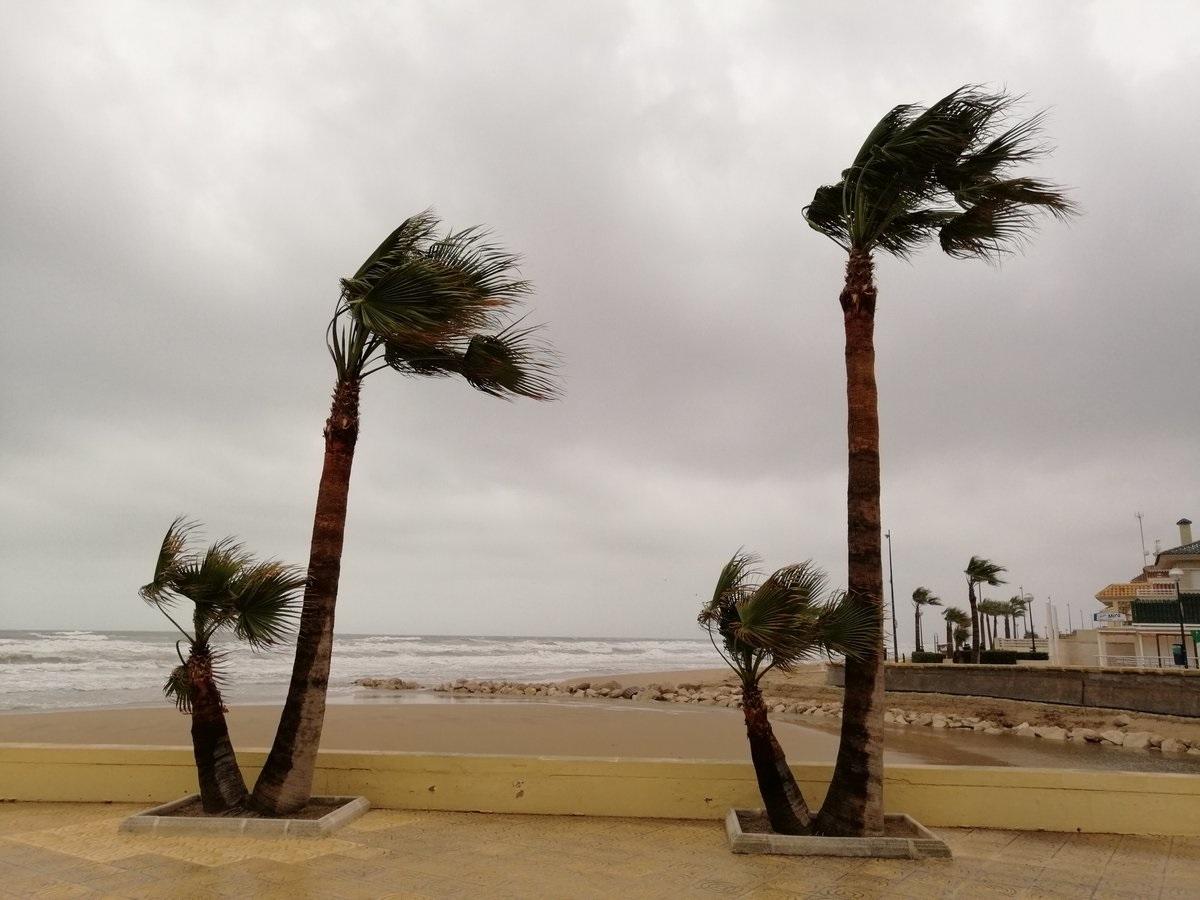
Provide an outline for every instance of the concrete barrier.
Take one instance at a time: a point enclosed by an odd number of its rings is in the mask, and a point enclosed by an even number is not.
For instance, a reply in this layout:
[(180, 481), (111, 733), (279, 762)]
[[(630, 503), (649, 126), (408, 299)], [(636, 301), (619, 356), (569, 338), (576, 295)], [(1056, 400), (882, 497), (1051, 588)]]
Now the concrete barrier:
[[(1179, 669), (1111, 669), (1043, 666), (887, 663), (885, 670), (885, 689), (889, 691), (953, 694), (1103, 708), (1188, 717), (1200, 717), (1200, 671)], [(827, 668), (827, 684), (844, 687), (844, 666), (835, 663)]]
[[(367, 796), (373, 808), (413, 809), (721, 820), (730, 808), (760, 805), (752, 767), (748, 762), (540, 757), (329, 751), (320, 753), (314, 791), (319, 794)], [(928, 826), (1200, 836), (1200, 779), (1190, 775), (1048, 770), (997, 767), (889, 766), (885, 771), (885, 802), (888, 812), (907, 813)], [(152, 805), (196, 790), (194, 765), (189, 748), (103, 747), (0, 744), (0, 801), (116, 802)], [(795, 763), (792, 767), (811, 805), (820, 804), (832, 771), (828, 764)], [(266, 757), (261, 751), (238, 754), (251, 779)]]

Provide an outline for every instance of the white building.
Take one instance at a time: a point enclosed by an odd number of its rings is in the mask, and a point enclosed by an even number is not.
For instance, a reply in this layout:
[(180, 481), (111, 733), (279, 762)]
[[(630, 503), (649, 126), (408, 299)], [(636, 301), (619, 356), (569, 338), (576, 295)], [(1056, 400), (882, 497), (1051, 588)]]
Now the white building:
[[(1097, 623), (1097, 663), (1102, 666), (1132, 666), (1147, 667), (1170, 666), (1179, 664), (1174, 648), (1184, 645), (1188, 666), (1197, 667), (1196, 635), (1200, 635), (1200, 541), (1194, 540), (1191, 521), (1185, 518), (1178, 521), (1180, 545), (1157, 553), (1153, 564), (1145, 567), (1143, 572), (1128, 582), (1109, 584), (1094, 596), (1107, 608), (1094, 616)], [(1181, 641), (1181, 616), (1184, 635)]]

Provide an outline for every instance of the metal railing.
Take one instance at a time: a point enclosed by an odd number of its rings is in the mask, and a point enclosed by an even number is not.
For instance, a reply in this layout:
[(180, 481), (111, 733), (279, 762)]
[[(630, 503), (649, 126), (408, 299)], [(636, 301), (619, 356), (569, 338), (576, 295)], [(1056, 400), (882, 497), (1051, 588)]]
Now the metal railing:
[(1163, 668), (1176, 667), (1178, 664), (1173, 656), (1140, 656), (1118, 655), (1099, 655), (1098, 660), (1100, 667), (1135, 668)]

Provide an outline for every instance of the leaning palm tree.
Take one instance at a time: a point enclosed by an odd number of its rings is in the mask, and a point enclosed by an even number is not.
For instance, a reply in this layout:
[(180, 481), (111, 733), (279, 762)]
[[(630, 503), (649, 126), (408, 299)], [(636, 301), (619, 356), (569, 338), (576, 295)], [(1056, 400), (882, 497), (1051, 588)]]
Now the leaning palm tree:
[[(818, 188), (804, 214), (810, 226), (838, 244), (848, 255), (844, 284), (839, 299), (844, 319), (848, 412), (848, 595), (883, 619), (881, 546), (879, 429), (873, 340), (876, 303), (874, 256), (876, 251), (906, 258), (935, 237), (950, 257), (996, 259), (1020, 246), (1040, 211), (1064, 219), (1074, 211), (1063, 190), (1041, 179), (1015, 175), (1013, 169), (1041, 156), (1046, 149), (1039, 139), (1042, 116), (1012, 121), (1014, 97), (964, 86), (926, 108), (909, 104), (894, 107), (877, 124), (837, 183)], [(861, 662), (847, 663), (842, 731), (831, 794), (823, 806), (823, 832), (844, 836), (883, 833), (882, 762), (884, 649), (881, 635), (879, 646)]]
[(948, 652), (954, 653), (958, 651), (961, 640), (955, 637), (957, 630), (962, 629), (969, 625), (971, 620), (968, 614), (955, 607), (949, 607), (943, 610), (943, 615), (946, 625), (946, 643)]
[[(247, 799), (247, 789), (231, 746), (220, 688), (223, 654), (213, 644), (215, 636), (226, 632), (256, 650), (273, 647), (290, 635), (305, 580), (302, 570), (273, 560), (257, 562), (234, 538), (221, 539), (205, 550), (188, 546), (197, 525), (178, 517), (169, 527), (161, 545), (151, 581), (140, 589), (140, 597), (157, 608), (184, 637), (175, 646), (181, 664), (173, 670), (164, 687), (164, 695), (191, 718), (191, 732), (202, 806), (207, 813), (226, 812), (243, 806)], [(173, 615), (176, 605), (191, 604), (190, 630)], [(186, 656), (180, 647), (187, 644)]]
[(984, 584), (991, 586), (1007, 583), (999, 576), (1007, 571), (1005, 567), (980, 557), (972, 556), (964, 572), (967, 580), (969, 593), (968, 597), (971, 614), (972, 663), (980, 663), (981, 641), (981, 624), (975, 587)]
[(930, 590), (924, 587), (919, 587), (912, 592), (912, 598), (915, 614), (915, 629), (916, 635), (915, 644), (917, 653), (924, 651), (921, 629), (922, 608), (926, 606), (942, 606), (940, 598), (934, 596)]
[[(1028, 601), (1023, 595), (1017, 595), (1010, 598), (1007, 602), (1009, 609), (1009, 618), (1011, 625), (1011, 637), (1016, 638), (1026, 637), (1022, 632), (1028, 605)], [(1006, 625), (1006, 637), (1009, 637), (1009, 625)]]
[(808, 562), (781, 568), (760, 583), (756, 581), (757, 557), (740, 551), (722, 568), (712, 597), (697, 616), (716, 649), (741, 680), (743, 709), (752, 759), (762, 799), (772, 828), (780, 834), (804, 834), (813, 832), (814, 820), (772, 730), (760, 686), (761, 679), (773, 668), (786, 673), (805, 660), (823, 654), (844, 654), (848, 659), (870, 650), (879, 624), (839, 592), (826, 592), (826, 574)]
[(309, 579), (304, 598), (292, 678), (273, 746), (252, 795), (253, 806), (274, 815), (301, 809), (309, 799), (323, 724), (352, 460), (359, 429), (359, 393), (365, 378), (387, 368), (406, 376), (459, 376), (476, 389), (495, 397), (546, 400), (556, 395), (553, 377), (554, 354), (536, 340), (536, 327), (523, 326), (514, 314), (532, 286), (517, 276), (518, 258), (491, 243), (487, 233), (478, 228), (438, 235), (440, 222), (430, 210), (407, 219), (381, 243), (352, 276), (342, 280), (339, 297), (326, 330), (326, 343), (336, 374), (331, 411), (325, 427), (325, 456), (317, 497), (309, 561)]

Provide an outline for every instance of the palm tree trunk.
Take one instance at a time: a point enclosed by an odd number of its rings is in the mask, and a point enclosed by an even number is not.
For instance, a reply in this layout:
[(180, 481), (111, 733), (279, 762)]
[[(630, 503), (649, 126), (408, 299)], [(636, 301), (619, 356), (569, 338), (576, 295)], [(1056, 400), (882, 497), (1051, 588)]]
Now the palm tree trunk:
[(883, 591), (880, 512), (880, 468), (878, 406), (873, 339), (876, 293), (873, 281), (873, 263), (869, 253), (853, 249), (847, 263), (845, 283), (839, 299), (844, 317), (848, 416), (848, 489), (847, 493), (848, 597), (871, 614), (876, 626), (872, 650), (861, 659), (846, 659), (842, 726), (838, 754), (829, 792), (817, 818), (816, 833), (834, 836), (862, 836), (883, 834), (883, 728), (884, 696)]
[(981, 641), (981, 625), (973, 583), (969, 581), (969, 603), (971, 619), (971, 661), (976, 664), (980, 663)]
[(255, 808), (276, 815), (288, 814), (302, 808), (309, 802), (323, 723), (332, 650), (335, 605), (337, 597), (352, 461), (359, 428), (359, 381), (351, 378), (337, 383), (325, 432), (325, 454), (314, 519), (307, 581), (298, 632), (297, 647), (289, 690), (271, 751), (255, 787), (251, 802)]
[(1004, 625), (1005, 639), (1011, 639), (1013, 635), (1013, 616), (1011, 614), (1004, 616)]
[(915, 648), (917, 652), (922, 652), (923, 648), (921, 632), (921, 609), (919, 605), (915, 605)]
[(229, 735), (221, 697), (213, 677), (210, 652), (200, 648), (189, 655), (187, 668), (192, 707), (191, 720), (191, 734), (198, 778), (201, 803), (204, 811), (210, 813), (226, 812), (242, 806), (246, 801), (248, 792), (236, 760)]
[(810, 833), (812, 824), (812, 815), (788, 765), (783, 751), (773, 733), (761, 692), (755, 683), (743, 684), (743, 708), (752, 759), (760, 792), (772, 828), (776, 833), (797, 835)]
[(953, 641), (953, 633), (952, 624), (948, 621), (946, 621), (946, 650), (948, 654), (952, 654), (954, 652)]

